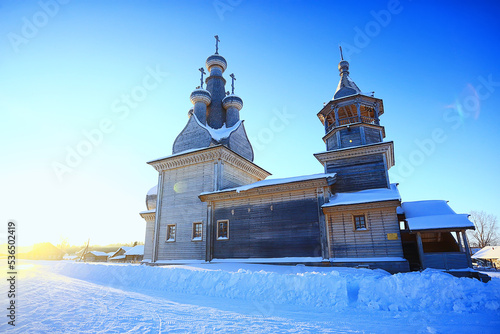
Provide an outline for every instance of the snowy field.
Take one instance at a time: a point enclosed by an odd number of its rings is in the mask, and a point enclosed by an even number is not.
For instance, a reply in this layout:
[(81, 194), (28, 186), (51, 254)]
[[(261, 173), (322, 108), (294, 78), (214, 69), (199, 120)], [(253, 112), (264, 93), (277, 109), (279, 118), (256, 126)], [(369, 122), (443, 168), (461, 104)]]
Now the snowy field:
[(500, 278), (498, 274), (487, 284), (471, 279), (454, 277), (435, 271), (392, 275), (380, 270), (341, 268), (316, 268), (300, 266), (273, 266), (242, 264), (219, 264), (159, 267), (132, 265), (76, 263), (72, 262), (24, 261), (19, 267), (16, 327), (7, 325), (7, 285), (4, 279), (0, 285), (3, 314), (0, 326), (0, 333), (171, 333), (254, 332), (277, 333), (285, 332), (304, 333), (332, 332), (337, 333), (500, 333)]

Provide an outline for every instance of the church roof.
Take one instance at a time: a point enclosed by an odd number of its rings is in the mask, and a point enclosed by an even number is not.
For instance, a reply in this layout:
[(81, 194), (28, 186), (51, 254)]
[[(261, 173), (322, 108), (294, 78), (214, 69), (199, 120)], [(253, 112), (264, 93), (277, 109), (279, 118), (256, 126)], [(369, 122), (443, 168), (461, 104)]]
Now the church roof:
[(354, 82), (349, 76), (349, 63), (343, 59), (339, 64), (338, 68), (340, 72), (340, 80), (335, 93), (333, 99), (337, 99), (351, 95), (360, 94), (361, 91)]
[(390, 185), (390, 188), (382, 188), (370, 189), (359, 191), (353, 192), (337, 193), (331, 196), (329, 202), (322, 205), (322, 207), (327, 207), (358, 204), (377, 202), (386, 201), (397, 200), (401, 200), (401, 197), (397, 188), (397, 184), (395, 183)]
[(272, 186), (291, 183), (299, 182), (308, 181), (319, 179), (330, 179), (332, 182), (335, 178), (337, 173), (329, 173), (327, 174), (323, 173), (318, 174), (308, 175), (292, 177), (285, 178), (269, 179), (259, 181), (246, 185), (238, 187), (226, 189), (221, 190), (213, 192), (207, 192), (200, 194), (200, 196), (218, 193), (227, 192), (234, 192), (238, 193), (246, 191), (257, 188)]
[(444, 229), (452, 229), (456, 228), (463, 229), (474, 229), (474, 225), (468, 218), (469, 214), (458, 214), (448, 205), (447, 201), (441, 200), (428, 200), (426, 201), (403, 202), (401, 206), (402, 210), (405, 215), (408, 224), (408, 228), (413, 231), (423, 230)]

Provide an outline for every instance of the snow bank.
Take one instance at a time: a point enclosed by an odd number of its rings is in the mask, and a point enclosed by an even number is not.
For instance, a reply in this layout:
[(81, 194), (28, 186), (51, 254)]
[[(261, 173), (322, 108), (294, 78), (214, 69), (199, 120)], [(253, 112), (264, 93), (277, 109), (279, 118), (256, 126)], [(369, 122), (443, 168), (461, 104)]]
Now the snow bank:
[(256, 265), (240, 264), (214, 264), (191, 266), (175, 266), (155, 267), (135, 265), (120, 265), (62, 262), (55, 267), (55, 272), (68, 276), (124, 290), (170, 292), (209, 296), (231, 299), (240, 299), (279, 304), (290, 304), (339, 310), (351, 307), (392, 311), (461, 312), (500, 311), (500, 279), (494, 279), (487, 283), (467, 278), (458, 278), (436, 270), (391, 275), (383, 270), (375, 270), (344, 268), (324, 268)]
[(395, 311), (412, 310), (419, 311), (430, 310), (434, 312), (446, 312), (451, 311), (460, 312), (475, 312), (487, 310), (494, 311), (500, 311), (500, 280), (494, 279), (487, 283), (483, 283), (476, 279), (464, 278), (458, 278), (434, 269), (428, 269), (422, 272), (413, 272), (383, 277), (375, 282), (368, 279), (362, 279), (359, 283), (359, 303), (373, 309), (378, 309)]

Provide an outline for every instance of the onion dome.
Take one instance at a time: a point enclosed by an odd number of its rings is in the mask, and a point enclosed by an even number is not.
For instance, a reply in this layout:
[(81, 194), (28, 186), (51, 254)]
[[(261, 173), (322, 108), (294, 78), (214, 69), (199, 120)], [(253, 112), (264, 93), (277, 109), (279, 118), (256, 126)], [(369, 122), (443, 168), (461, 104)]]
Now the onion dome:
[(148, 192), (146, 196), (146, 206), (148, 210), (154, 210), (156, 209), (157, 195), (157, 186), (153, 186)]
[(211, 102), (211, 96), (210, 92), (204, 89), (197, 89), (193, 91), (190, 96), (190, 99), (193, 104), (195, 104), (198, 102), (202, 102), (206, 105), (209, 105)]
[(222, 100), (222, 104), (223, 106), (226, 110), (232, 107), (236, 108), (238, 111), (242, 109), (243, 105), (243, 103), (242, 99), (238, 96), (232, 94), (227, 96)]
[(224, 57), (221, 56), (217, 54), (216, 54), (209, 56), (206, 61), (206, 66), (209, 72), (210, 72), (212, 67), (216, 66), (221, 68), (223, 73), (225, 71), (227, 67), (227, 63)]

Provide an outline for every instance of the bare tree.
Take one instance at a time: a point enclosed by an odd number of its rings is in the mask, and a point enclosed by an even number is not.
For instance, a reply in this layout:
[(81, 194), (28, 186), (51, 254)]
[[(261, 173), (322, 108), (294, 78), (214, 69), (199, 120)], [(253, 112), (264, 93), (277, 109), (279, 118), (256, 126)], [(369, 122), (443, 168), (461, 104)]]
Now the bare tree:
[(488, 246), (496, 245), (500, 240), (497, 228), (497, 217), (491, 214), (489, 214), (483, 211), (472, 211), (470, 214), (470, 220), (474, 223), (475, 227), (475, 231), (470, 231), (471, 242), (472, 246), (482, 248)]

